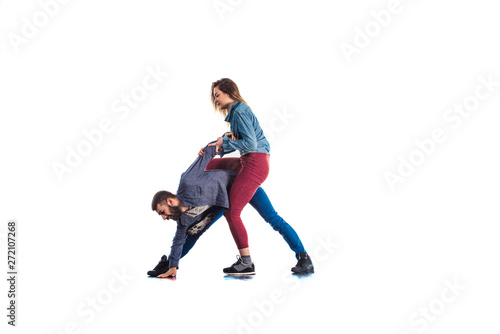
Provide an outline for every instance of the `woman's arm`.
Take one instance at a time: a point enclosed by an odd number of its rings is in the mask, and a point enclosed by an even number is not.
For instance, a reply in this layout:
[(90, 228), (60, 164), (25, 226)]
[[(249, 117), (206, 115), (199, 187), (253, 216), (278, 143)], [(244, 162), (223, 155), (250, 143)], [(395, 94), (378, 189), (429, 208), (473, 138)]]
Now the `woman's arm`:
[(241, 150), (249, 152), (257, 150), (257, 142), (256, 135), (254, 129), (253, 122), (254, 124), (253, 114), (245, 112), (235, 115), (233, 122), (237, 123), (233, 126), (236, 127), (239, 133), (239, 137), (238, 140), (232, 140), (228, 137), (224, 136), (222, 148), (223, 146), (224, 151), (237, 150)]

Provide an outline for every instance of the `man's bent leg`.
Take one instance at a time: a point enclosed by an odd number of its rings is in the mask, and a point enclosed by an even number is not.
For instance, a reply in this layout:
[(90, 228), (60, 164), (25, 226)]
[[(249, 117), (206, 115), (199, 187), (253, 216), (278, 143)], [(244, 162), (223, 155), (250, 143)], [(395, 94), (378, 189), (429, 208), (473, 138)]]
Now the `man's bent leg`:
[(221, 218), (225, 211), (225, 209), (221, 207), (215, 206), (207, 210), (214, 214), (214, 216), (211, 222), (207, 224), (207, 225), (203, 230), (196, 234), (190, 235), (188, 235), (184, 244), (182, 252), (180, 258), (184, 257), (191, 249), (195, 244), (202, 234), (204, 234), (209, 228), (211, 226), (220, 218)]
[(311, 259), (305, 250), (295, 230), (280, 217), (274, 209), (269, 199), (263, 189), (259, 187), (253, 197), (250, 203), (259, 213), (275, 230), (279, 231), (292, 250), (296, 253), (297, 263), (291, 270), (294, 274), (302, 275), (314, 273), (314, 267)]
[(296, 231), (276, 212), (264, 190), (260, 186), (249, 203), (254, 207), (264, 220), (272, 226), (274, 230), (279, 231), (289, 246), (295, 253), (298, 260), (300, 252), (306, 252), (302, 243)]

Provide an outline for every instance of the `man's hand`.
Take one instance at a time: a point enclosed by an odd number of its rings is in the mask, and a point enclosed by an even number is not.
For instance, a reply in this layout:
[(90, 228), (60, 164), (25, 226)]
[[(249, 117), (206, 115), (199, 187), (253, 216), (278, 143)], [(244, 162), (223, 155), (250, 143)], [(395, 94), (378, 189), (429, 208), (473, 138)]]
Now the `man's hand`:
[(173, 268), (169, 268), (169, 269), (166, 273), (156, 276), (159, 278), (166, 278), (172, 276), (172, 277), (176, 277), (177, 268), (175, 267), (171, 267)]
[(216, 152), (217, 152), (222, 149), (223, 142), (223, 138), (222, 137), (218, 137), (217, 141), (214, 143), (207, 145), (210, 146), (216, 146)]

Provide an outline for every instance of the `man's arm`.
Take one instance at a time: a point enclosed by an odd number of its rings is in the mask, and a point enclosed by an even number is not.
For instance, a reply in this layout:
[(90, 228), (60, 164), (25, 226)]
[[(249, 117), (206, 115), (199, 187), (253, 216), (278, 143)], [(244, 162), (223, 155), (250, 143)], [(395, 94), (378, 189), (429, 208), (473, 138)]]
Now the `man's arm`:
[(162, 278), (172, 276), (176, 276), (176, 272), (178, 268), (180, 259), (182, 252), (183, 247), (187, 237), (186, 231), (187, 227), (178, 222), (177, 227), (176, 233), (172, 242), (171, 250), (170, 254), (168, 258), (169, 264), (169, 269), (167, 272), (157, 276), (158, 278)]
[[(220, 146), (218, 152), (215, 153), (218, 154), (222, 158), (224, 155), (229, 154), (235, 151), (235, 149), (227, 150), (225, 150), (222, 146), (222, 141), (219, 146)], [(221, 138), (220, 136), (221, 142), (223, 139), (223, 137), (227, 137), (232, 139), (233, 141), (238, 139), (232, 134), (234, 133), (230, 132), (225, 132)], [(206, 147), (202, 147), (199, 152), (198, 155), (198, 156), (202, 156)], [(217, 141), (212, 141), (214, 142), (210, 142), (207, 146), (215, 146), (217, 143)]]
[(203, 172), (210, 161), (215, 157), (216, 153), (215, 146), (208, 146), (208, 145), (203, 149), (203, 154), (198, 156), (196, 160), (193, 163), (186, 171), (183, 175), (184, 176), (188, 174), (192, 175), (199, 174), (203, 173)]

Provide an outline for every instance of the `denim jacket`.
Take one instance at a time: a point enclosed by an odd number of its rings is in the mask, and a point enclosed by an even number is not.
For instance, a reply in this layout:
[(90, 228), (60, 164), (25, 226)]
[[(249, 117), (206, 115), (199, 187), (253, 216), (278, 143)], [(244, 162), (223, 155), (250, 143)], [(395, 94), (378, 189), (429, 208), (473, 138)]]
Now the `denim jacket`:
[(241, 102), (234, 102), (230, 109), (225, 121), (230, 123), (230, 129), (238, 140), (232, 140), (228, 137), (223, 136), (223, 149), (225, 154), (239, 149), (241, 155), (245, 155), (251, 152), (270, 153), (270, 145), (265, 137), (263, 132), (256, 117), (247, 105)]

